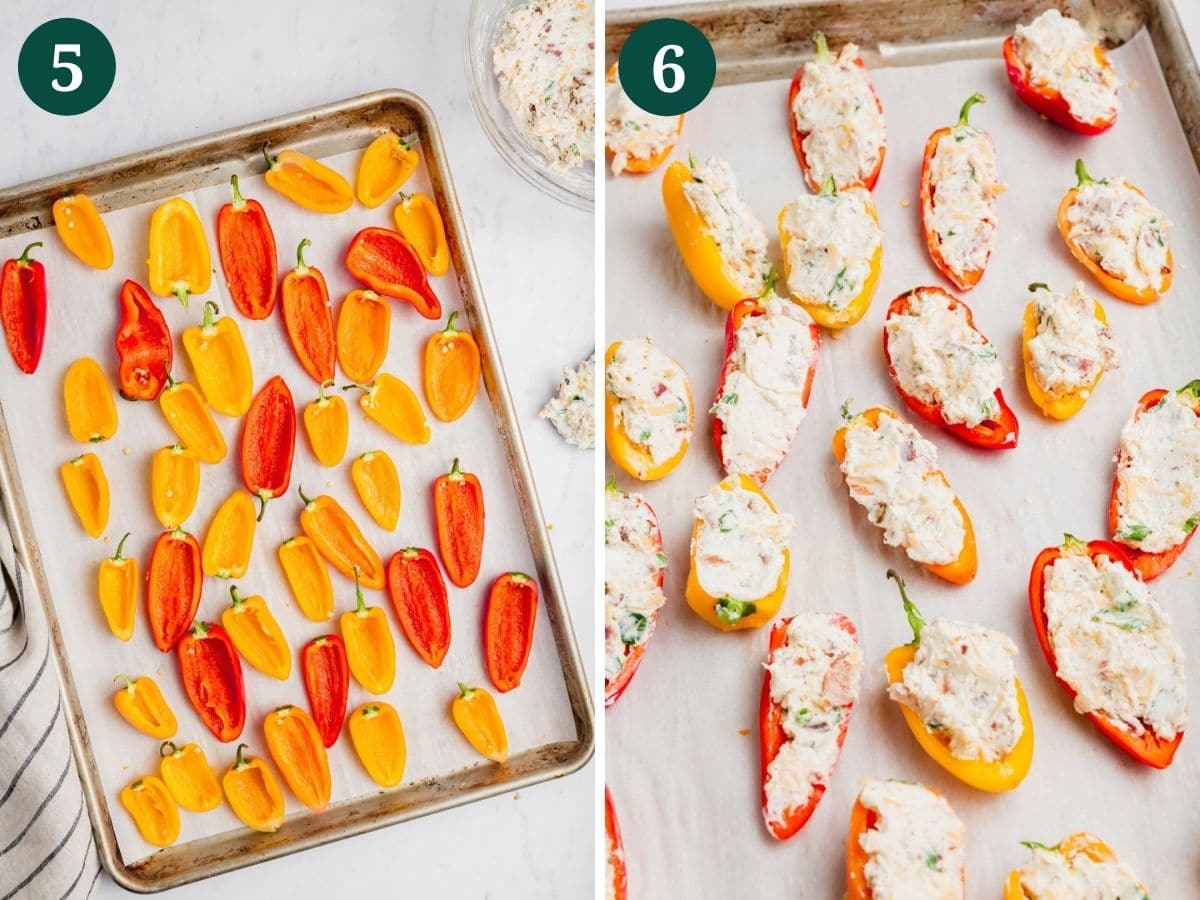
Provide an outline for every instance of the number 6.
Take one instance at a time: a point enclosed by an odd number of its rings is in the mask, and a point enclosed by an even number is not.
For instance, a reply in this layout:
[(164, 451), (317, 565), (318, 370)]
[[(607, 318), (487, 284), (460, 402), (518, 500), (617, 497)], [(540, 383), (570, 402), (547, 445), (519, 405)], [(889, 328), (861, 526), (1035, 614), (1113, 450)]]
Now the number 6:
[[(672, 94), (681, 90), (684, 84), (685, 76), (684, 69), (676, 62), (665, 62), (664, 58), (670, 52), (676, 60), (683, 58), (683, 47), (676, 44), (667, 44), (658, 50), (653, 61), (652, 76), (656, 88), (663, 93)], [(671, 85), (667, 86), (664, 74), (669, 69), (673, 76)]]
[(81, 84), (83, 75), (82, 71), (78, 64), (61, 59), (63, 55), (72, 55), (77, 58), (81, 56), (81, 44), (55, 44), (53, 54), (52, 69), (64, 69), (70, 74), (66, 84), (62, 84), (57, 77), (51, 80), (51, 87), (58, 92), (67, 93), (78, 89)]

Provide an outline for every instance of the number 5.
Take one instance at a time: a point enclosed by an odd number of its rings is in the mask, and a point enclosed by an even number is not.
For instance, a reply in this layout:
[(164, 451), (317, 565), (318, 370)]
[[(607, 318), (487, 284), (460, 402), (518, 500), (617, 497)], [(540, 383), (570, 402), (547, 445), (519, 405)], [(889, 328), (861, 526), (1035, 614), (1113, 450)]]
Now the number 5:
[(83, 75), (81, 68), (76, 63), (63, 60), (62, 55), (71, 55), (77, 58), (81, 56), (81, 44), (54, 44), (52, 69), (65, 69), (69, 74), (69, 79), (65, 84), (61, 83), (57, 77), (51, 81), (51, 87), (58, 92), (67, 93), (78, 89), (81, 84)]
[[(660, 48), (654, 57), (652, 71), (653, 80), (657, 89), (663, 93), (672, 94), (681, 90), (684, 84), (685, 76), (684, 69), (676, 62), (665, 62), (665, 57), (669, 53), (677, 60), (682, 58), (684, 52), (682, 46), (675, 44), (668, 44)], [(669, 70), (673, 76), (671, 85), (667, 86), (664, 74)]]

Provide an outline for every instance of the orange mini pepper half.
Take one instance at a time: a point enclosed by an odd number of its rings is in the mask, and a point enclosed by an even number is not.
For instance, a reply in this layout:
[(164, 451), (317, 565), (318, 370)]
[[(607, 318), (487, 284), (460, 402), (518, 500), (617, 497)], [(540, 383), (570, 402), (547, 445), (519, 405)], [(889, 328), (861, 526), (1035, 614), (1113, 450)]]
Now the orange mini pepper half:
[(123, 641), (128, 641), (133, 634), (139, 591), (138, 563), (136, 559), (124, 556), (123, 549), (130, 534), (126, 533), (121, 539), (114, 555), (102, 561), (99, 566), (97, 591), (100, 604), (108, 626), (113, 635)]
[(368, 227), (359, 231), (348, 246), (344, 259), (346, 270), (366, 287), (380, 294), (411, 304), (426, 319), (440, 319), (441, 311), (440, 300), (430, 285), (418, 253), (403, 235), (390, 229), (378, 227)]
[(424, 359), (424, 389), (427, 402), (435, 417), (444, 422), (455, 421), (466, 413), (474, 399), (479, 383), (481, 366), (479, 349), (471, 333), (455, 328), (455, 322), (460, 313), (456, 311), (451, 313), (446, 327), (432, 335), (427, 342)]
[(486, 689), (471, 687), (459, 681), (458, 686), (459, 693), (451, 703), (451, 712), (454, 722), (472, 747), (486, 758), (498, 763), (506, 763), (508, 752), (507, 735), (494, 698)]
[(416, 169), (420, 161), (420, 154), (411, 144), (390, 131), (386, 131), (373, 139), (364, 152), (357, 171), (356, 194), (359, 201), (369, 208), (377, 208), (403, 185)]
[(206, 575), (223, 579), (240, 578), (244, 576), (249, 564), (257, 520), (253, 500), (250, 495), (238, 488), (220, 506), (214, 516), (204, 539), (202, 560), (203, 570)]
[(285, 681), (290, 675), (292, 663), (290, 648), (282, 630), (262, 596), (255, 595), (242, 597), (236, 585), (230, 585), (232, 603), (222, 614), (222, 624), (238, 652), (249, 665), (270, 677)]
[(538, 601), (538, 586), (529, 576), (519, 572), (510, 572), (499, 576), (493, 584), (489, 593), (484, 624), (484, 642), (485, 662), (489, 677), (496, 688), (502, 692), (510, 691), (519, 686), (531, 652)]
[[(1092, 868), (1085, 860), (1098, 864), (1115, 863), (1119, 861), (1119, 857), (1110, 845), (1092, 834), (1081, 832), (1070, 835), (1051, 848), (1033, 841), (1020, 842), (1032, 851), (1036, 850), (1058, 853), (1063, 857), (1066, 869), (1071, 872)], [(1015, 869), (1010, 872), (1005, 884), (1004, 900), (1048, 900), (1050, 895), (1039, 893), (1036, 887), (1025, 883), (1024, 869)], [(1149, 894), (1142, 883), (1138, 882), (1134, 886), (1140, 892), (1137, 896), (1143, 900), (1148, 900)], [(1123, 892), (1120, 896), (1134, 897), (1132, 893)]]
[(397, 230), (412, 245), (429, 275), (438, 276), (445, 274), (449, 266), (449, 253), (443, 219), (434, 200), (423, 193), (409, 194), (401, 193), (399, 202), (392, 213)]
[(485, 519), (484, 497), (480, 482), (473, 473), (465, 472), (460, 468), (459, 459), (455, 457), (450, 471), (436, 480), (433, 489), (433, 501), (440, 556), (449, 578), (457, 587), (467, 587), (475, 581), (480, 569), (484, 537)]
[(286, 540), (278, 547), (278, 558), (293, 595), (303, 614), (312, 621), (323, 622), (332, 615), (334, 602), (332, 584), (326, 563), (314, 543), (308, 537), (298, 536)]
[(162, 848), (172, 845), (178, 838), (180, 830), (180, 821), (177, 804), (167, 787), (157, 776), (147, 775), (136, 780), (120, 791), (120, 802), (129, 813), (144, 840), (153, 845)]
[(431, 434), (424, 412), (416, 395), (408, 385), (400, 379), (386, 373), (381, 373), (370, 387), (356, 384), (346, 386), (343, 390), (357, 389), (363, 392), (359, 404), (367, 418), (373, 421), (394, 437), (408, 444), (425, 444), (430, 440)]
[(381, 589), (385, 582), (383, 564), (378, 554), (370, 545), (355, 522), (334, 498), (328, 495), (320, 495), (311, 500), (305, 495), (301, 486), (298, 493), (304, 505), (300, 517), (301, 528), (327, 561), (347, 578), (360, 578), (363, 585), (371, 589)]
[(188, 743), (181, 747), (170, 741), (164, 741), (160, 748), (160, 776), (179, 806), (193, 812), (207, 812), (220, 806), (223, 795), (220, 785), (208, 763), (202, 747), (195, 743)]
[[(685, 456), (690, 445), (690, 437), (693, 428), (695, 406), (691, 384), (681, 366), (675, 363), (679, 369), (686, 389), (688, 412), (685, 437), (675, 455), (656, 464), (647, 446), (637, 440), (637, 436), (628, 434), (618, 416), (619, 398), (608, 388), (606, 380), (604, 411), (605, 433), (605, 445), (613, 461), (628, 474), (641, 481), (650, 481), (663, 478), (676, 468)], [(609, 346), (605, 355), (605, 371), (607, 372), (621, 345), (619, 340)]]
[(606, 886), (610, 900), (628, 900), (628, 881), (624, 847), (619, 823), (610, 791), (606, 784), (605, 791), (606, 871)]
[(195, 452), (178, 443), (158, 449), (153, 456), (151, 476), (151, 496), (153, 509), (157, 518), (166, 529), (173, 529), (183, 524), (193, 510), (198, 497), (200, 484), (200, 458)]
[(269, 144), (264, 144), (263, 153), (267, 166), (265, 180), (270, 187), (300, 206), (311, 211), (322, 213), (339, 213), (349, 209), (353, 205), (354, 195), (350, 185), (342, 175), (312, 158), (293, 150), (286, 150), (273, 157), (268, 152)]
[(251, 403), (254, 382), (250, 359), (237, 323), (232, 317), (224, 316), (214, 322), (214, 315), (220, 311), (215, 301), (207, 301), (204, 306), (202, 324), (184, 329), (182, 341), (200, 389), (209, 405), (218, 412), (228, 417), (240, 417), (245, 414)]
[(260, 320), (269, 317), (275, 307), (278, 290), (278, 271), (276, 241), (265, 210), (257, 200), (242, 198), (236, 174), (231, 176), (232, 201), (222, 206), (218, 214), (217, 233), (218, 250), (229, 291), (239, 311), (249, 319)]
[(231, 807), (239, 819), (250, 828), (260, 832), (275, 832), (282, 824), (285, 812), (283, 795), (274, 774), (262, 759), (244, 755), (247, 744), (240, 744), (237, 749), (235, 762), (231, 765), (222, 778), (222, 787)]
[(149, 230), (149, 280), (151, 289), (156, 295), (164, 297), (175, 295), (186, 309), (191, 295), (204, 293), (209, 290), (212, 270), (209, 250), (202, 224), (192, 204), (182, 197), (175, 197), (159, 205), (152, 215)]
[(166, 387), (159, 396), (160, 408), (168, 424), (182, 445), (196, 453), (202, 461), (211, 465), (219, 462), (225, 457), (227, 450), (223, 435), (210, 414), (204, 398), (193, 385), (183, 382), (175, 382), (168, 373)]
[(156, 683), (151, 678), (144, 676), (132, 679), (124, 675), (118, 675), (113, 679), (124, 686), (114, 695), (114, 706), (123, 719), (139, 731), (149, 736), (160, 740), (172, 737), (177, 732), (177, 720)]
[(86, 194), (69, 194), (55, 201), (52, 211), (57, 233), (66, 248), (81, 261), (93, 268), (103, 270), (111, 268), (114, 258), (111, 240), (105, 224), (93, 201)]
[(307, 237), (300, 241), (297, 250), (297, 265), (285, 275), (282, 284), (281, 312), (289, 339), (298, 361), (310, 377), (320, 385), (334, 378), (336, 345), (328, 291), (324, 276), (320, 270), (307, 264), (304, 259), (304, 249), (312, 243)]
[(110, 499), (109, 486), (107, 478), (99, 458), (94, 453), (86, 453), (62, 465), (60, 473), (70, 503), (81, 525), (87, 534), (94, 538), (100, 537), (108, 523)]
[(402, 630), (412, 647), (427, 664), (434, 668), (440, 667), (451, 643), (451, 619), (446, 587), (436, 560), (430, 551), (421, 548), (409, 547), (394, 554), (389, 562), (387, 572), (388, 588), (394, 610)]
[[(1029, 394), (1034, 403), (1046, 416), (1058, 420), (1064, 420), (1073, 416), (1081, 410), (1098, 384), (1105, 371), (1101, 368), (1086, 386), (1064, 394), (1054, 394), (1043, 389), (1036, 376), (1030, 344), (1037, 336), (1039, 322), (1036, 303), (1032, 301), (1024, 308), (1022, 330), (1022, 350), (1024, 377)], [(1107, 325), (1106, 312), (1098, 301), (1094, 301), (1095, 317), (1100, 323)], [(1042, 282), (1029, 285), (1030, 292), (1047, 286)]]
[(300, 802), (314, 812), (321, 811), (327, 806), (331, 796), (331, 778), (326, 750), (313, 719), (303, 710), (290, 704), (275, 708), (264, 720), (264, 732), (269, 752), (292, 792)]
[(385, 788), (395, 787), (402, 781), (406, 760), (406, 743), (402, 723), (396, 710), (388, 703), (377, 700), (359, 707), (349, 714), (348, 729), (356, 753), (365, 770), (374, 782)]
[(367, 607), (356, 573), (355, 581), (356, 595), (356, 610), (342, 614), (340, 622), (350, 672), (365, 690), (376, 695), (385, 693), (392, 688), (396, 672), (396, 663), (394, 642), (383, 609), (376, 606)]
[(73, 439), (81, 443), (98, 443), (110, 439), (116, 432), (118, 421), (117, 411), (111, 388), (103, 370), (95, 359), (84, 357), (77, 360), (69, 367), (65, 378), (63, 391), (68, 428)]
[(349, 434), (349, 417), (346, 405), (340, 396), (326, 394), (326, 389), (335, 386), (331, 380), (319, 386), (318, 398), (307, 405), (303, 415), (305, 429), (314, 456), (323, 466), (334, 467), (340, 464), (345, 455)]
[(336, 329), (337, 360), (347, 377), (354, 382), (366, 383), (374, 378), (386, 358), (389, 344), (392, 313), (387, 300), (371, 290), (356, 290), (350, 292), (343, 301), (339, 311)]
[(397, 470), (390, 456), (383, 450), (367, 451), (356, 459), (351, 468), (352, 479), (359, 497), (366, 509), (379, 526), (389, 531), (394, 531), (397, 525), (402, 501), (401, 486)]

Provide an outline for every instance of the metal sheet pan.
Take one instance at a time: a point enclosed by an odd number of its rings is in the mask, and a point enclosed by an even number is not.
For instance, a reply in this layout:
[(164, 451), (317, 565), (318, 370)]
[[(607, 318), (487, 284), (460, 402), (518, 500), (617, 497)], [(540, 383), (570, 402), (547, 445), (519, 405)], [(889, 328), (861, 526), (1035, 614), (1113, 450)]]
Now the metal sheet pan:
[[(541, 639), (558, 654), (552, 672), (561, 674), (562, 719), (573, 724), (574, 738), (527, 747), (511, 757), (506, 765), (465, 765), (385, 791), (338, 799), (320, 814), (295, 813), (294, 802), (284, 826), (274, 834), (257, 834), (244, 827), (194, 840), (139, 858), (119, 847), (114, 825), (115, 794), (104, 789), (78, 688), (85, 680), (112, 675), (75, 669), (60, 619), (91, 594), (91, 584), (77, 596), (54, 596), (46, 573), (57, 564), (46, 534), (36, 534), (27, 496), (40, 493), (54, 471), (18, 471), (11, 427), (21, 428), (0, 399), (0, 487), (18, 551), (40, 590), (51, 629), (53, 656), (62, 683), (70, 733), (103, 863), (120, 885), (142, 893), (164, 889), (571, 773), (590, 759), (594, 742), (592, 704), (515, 411), (510, 398), (437, 125), (431, 110), (417, 95), (390, 89), (155, 149), (0, 191), (0, 242), (52, 225), (52, 201), (71, 190), (88, 193), (103, 212), (121, 216), (120, 210), (226, 182), (231, 174), (262, 173), (262, 143), (269, 141), (274, 149), (295, 148), (319, 158), (360, 149), (384, 128), (418, 138), (430, 189), (444, 218), (457, 290), (482, 354), (483, 379), (498, 447), (497, 477), (512, 476), (502, 493), (515, 498), (516, 513), (510, 527), (518, 539), (522, 528), (540, 588), (548, 635)], [(277, 232), (281, 266), (289, 266), (291, 236)], [(423, 505), (422, 488), (406, 482), (406, 507)], [(262, 754), (257, 721), (248, 716), (246, 738)], [(200, 611), (211, 618), (219, 608), (210, 584)], [(456, 642), (473, 642), (473, 628), (459, 627)], [(144, 272), (138, 264), (125, 274), (144, 283)], [(221, 772), (227, 761), (209, 753), (210, 763)], [(292, 385), (300, 404), (309, 388)], [(327, 278), (337, 255), (331, 253), (325, 265)], [(343, 606), (345, 585), (334, 581)], [(397, 655), (409, 650), (397, 636)], [(212, 220), (201, 210), (208, 231)], [(10, 387), (19, 376), (6, 376)]]

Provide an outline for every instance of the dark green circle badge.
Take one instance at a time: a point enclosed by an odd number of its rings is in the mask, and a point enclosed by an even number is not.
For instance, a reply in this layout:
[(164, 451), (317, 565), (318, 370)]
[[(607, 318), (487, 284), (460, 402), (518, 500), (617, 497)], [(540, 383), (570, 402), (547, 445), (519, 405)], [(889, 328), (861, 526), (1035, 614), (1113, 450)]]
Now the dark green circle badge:
[(652, 114), (663, 116), (676, 116), (690, 111), (702, 102), (713, 86), (716, 72), (716, 59), (712, 46), (702, 32), (692, 24), (678, 19), (664, 18), (646, 22), (630, 34), (619, 55), (618, 66), (621, 86), (635, 105)]
[(103, 100), (114, 82), (116, 65), (113, 49), (105, 35), (89, 22), (74, 18), (58, 18), (46, 22), (36, 28), (25, 40), (18, 57), (19, 80), (29, 99), (42, 109), (56, 115), (67, 116), (81, 114), (93, 108)]

